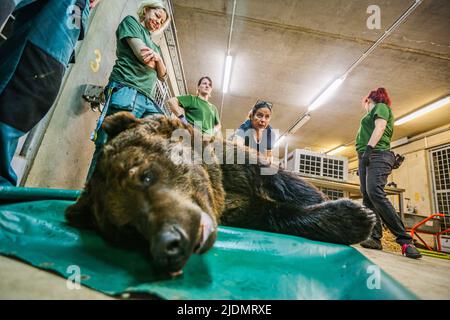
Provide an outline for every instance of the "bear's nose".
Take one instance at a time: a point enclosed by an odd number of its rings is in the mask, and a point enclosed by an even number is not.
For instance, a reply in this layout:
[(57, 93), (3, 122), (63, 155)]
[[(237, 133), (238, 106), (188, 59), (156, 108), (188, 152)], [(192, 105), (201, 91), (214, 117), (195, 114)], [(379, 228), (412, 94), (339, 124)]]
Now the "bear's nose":
[(187, 241), (187, 239), (183, 231), (177, 226), (173, 226), (170, 230), (163, 232), (160, 237), (160, 241), (159, 246), (160, 252), (166, 256), (171, 259), (175, 259), (183, 255), (185, 250), (184, 251)]

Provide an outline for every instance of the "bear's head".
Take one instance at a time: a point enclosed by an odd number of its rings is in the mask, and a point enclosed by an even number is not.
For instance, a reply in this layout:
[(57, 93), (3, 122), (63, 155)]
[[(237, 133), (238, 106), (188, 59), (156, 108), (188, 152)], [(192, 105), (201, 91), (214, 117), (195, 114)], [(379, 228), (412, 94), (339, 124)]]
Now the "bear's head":
[[(156, 268), (174, 275), (180, 273), (192, 253), (204, 253), (212, 246), (216, 238), (218, 217), (223, 209), (225, 195), (222, 186), (215, 183), (221, 180), (220, 169), (210, 170), (205, 164), (189, 161), (194, 151), (186, 141), (181, 141), (180, 136), (194, 136), (194, 129), (183, 124), (177, 119), (169, 119), (163, 116), (155, 116), (144, 119), (136, 119), (131, 113), (121, 112), (105, 118), (103, 127), (108, 135), (108, 142), (104, 145), (93, 174), (82, 195), (75, 204), (67, 209), (66, 216), (71, 224), (79, 226), (92, 226), (106, 238), (122, 242), (121, 233), (131, 231), (141, 235), (147, 242), (152, 259)], [(213, 163), (210, 168), (216, 167)]]

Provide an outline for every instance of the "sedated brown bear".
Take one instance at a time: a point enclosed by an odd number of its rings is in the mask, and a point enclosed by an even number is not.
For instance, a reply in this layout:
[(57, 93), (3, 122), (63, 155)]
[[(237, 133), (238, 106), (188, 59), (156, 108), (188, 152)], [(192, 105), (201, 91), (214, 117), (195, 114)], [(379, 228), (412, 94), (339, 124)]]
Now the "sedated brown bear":
[[(77, 227), (94, 229), (107, 240), (117, 244), (143, 244), (148, 247), (153, 264), (157, 270), (175, 275), (180, 273), (192, 253), (204, 253), (214, 245), (218, 224), (299, 236), (320, 241), (343, 244), (359, 243), (369, 236), (375, 221), (375, 214), (356, 202), (346, 199), (330, 201), (315, 187), (295, 174), (286, 171), (275, 169), (271, 175), (263, 172), (275, 168), (261, 161), (253, 151), (235, 145), (228, 141), (198, 141), (196, 131), (178, 120), (159, 116), (138, 120), (130, 113), (120, 112), (105, 119), (103, 126), (109, 138), (100, 155), (94, 172), (77, 202), (66, 209), (66, 217), (70, 224)], [(243, 164), (237, 164), (238, 153), (246, 158)], [(222, 146), (222, 151), (217, 153), (217, 146)], [(214, 144), (216, 148), (208, 148)]]

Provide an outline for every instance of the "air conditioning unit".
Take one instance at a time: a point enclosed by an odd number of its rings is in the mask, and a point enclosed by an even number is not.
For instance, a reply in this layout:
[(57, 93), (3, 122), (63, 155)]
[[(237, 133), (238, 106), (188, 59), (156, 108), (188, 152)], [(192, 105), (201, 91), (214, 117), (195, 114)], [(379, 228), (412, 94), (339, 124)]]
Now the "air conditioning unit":
[(348, 159), (344, 157), (323, 154), (304, 149), (297, 149), (287, 155), (287, 170), (295, 172), (312, 177), (318, 177), (341, 181), (347, 181), (348, 177)]
[(449, 253), (450, 253), (450, 236), (445, 235), (441, 235), (440, 239), (441, 243), (441, 248), (442, 252)]

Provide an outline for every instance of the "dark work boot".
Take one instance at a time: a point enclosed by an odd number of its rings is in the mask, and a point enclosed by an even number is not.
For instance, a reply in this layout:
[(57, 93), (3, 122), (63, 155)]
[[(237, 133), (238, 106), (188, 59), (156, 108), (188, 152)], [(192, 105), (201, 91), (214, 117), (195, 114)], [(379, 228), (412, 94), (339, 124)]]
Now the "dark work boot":
[(406, 256), (406, 257), (414, 259), (418, 259), (422, 257), (421, 253), (418, 250), (413, 244), (403, 244), (402, 247), (402, 255)]
[(376, 240), (374, 239), (369, 237), (367, 240), (361, 242), (360, 244), (362, 247), (371, 249), (382, 250), (382, 245), (380, 240)]

